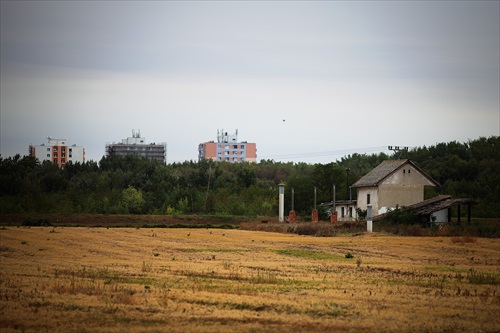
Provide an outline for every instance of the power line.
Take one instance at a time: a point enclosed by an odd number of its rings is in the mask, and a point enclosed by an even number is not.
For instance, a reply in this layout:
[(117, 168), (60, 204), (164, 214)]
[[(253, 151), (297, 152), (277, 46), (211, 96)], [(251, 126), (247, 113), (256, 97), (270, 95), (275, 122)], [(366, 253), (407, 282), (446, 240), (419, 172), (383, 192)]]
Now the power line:
[(348, 149), (329, 151), (315, 152), (305, 153), (283, 154), (261, 156), (260, 159), (287, 159), (306, 158), (321, 157), (328, 156), (345, 155), (349, 153), (358, 152), (375, 152), (379, 151), (379, 152), (387, 150), (387, 146), (377, 146), (379, 147), (355, 148)]

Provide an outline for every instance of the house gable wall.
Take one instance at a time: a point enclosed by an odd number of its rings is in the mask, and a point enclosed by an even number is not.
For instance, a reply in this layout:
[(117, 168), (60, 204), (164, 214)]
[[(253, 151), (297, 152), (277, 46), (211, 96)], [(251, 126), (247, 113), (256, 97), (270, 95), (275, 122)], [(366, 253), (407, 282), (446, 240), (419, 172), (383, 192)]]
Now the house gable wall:
[(373, 216), (384, 213), (389, 209), (393, 209), (397, 206), (408, 206), (420, 202), (424, 200), (424, 186), (435, 186), (435, 183), (410, 163), (405, 163), (379, 182), (377, 186), (370, 186), (358, 187), (357, 205), (361, 210), (367, 210), (367, 195), (370, 194), (370, 203), (372, 207), (372, 212)]
[(379, 208), (379, 213), (383, 213), (389, 208), (393, 209), (397, 206), (405, 206), (417, 203), (423, 201), (424, 197), (424, 186), (435, 186), (429, 179), (410, 164), (405, 164), (382, 181), (379, 185), (379, 192), (378, 196), (379, 200), (378, 204)]
[(372, 206), (372, 212), (377, 212), (379, 208), (379, 192), (377, 187), (373, 186), (374, 187), (366, 187), (358, 188), (357, 199), (357, 207), (361, 209), (362, 210), (366, 210), (367, 208), (367, 198), (369, 194), (370, 196), (370, 203)]

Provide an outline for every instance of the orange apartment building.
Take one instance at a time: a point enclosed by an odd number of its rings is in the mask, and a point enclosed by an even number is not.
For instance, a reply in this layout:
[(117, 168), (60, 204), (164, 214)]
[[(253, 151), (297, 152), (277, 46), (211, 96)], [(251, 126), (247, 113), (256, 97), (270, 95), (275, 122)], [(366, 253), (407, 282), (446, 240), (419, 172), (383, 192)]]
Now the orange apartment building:
[(238, 142), (238, 131), (230, 135), (222, 130), (218, 130), (217, 137), (217, 142), (212, 141), (200, 143), (198, 149), (198, 160), (209, 159), (220, 162), (224, 161), (231, 163), (252, 162), (256, 162), (257, 156), (256, 144), (247, 142), (246, 141)]
[(50, 161), (54, 163), (57, 163), (59, 167), (63, 167), (70, 161), (74, 163), (76, 162), (85, 163), (85, 147), (73, 145), (68, 147), (66, 139), (53, 139), (50, 137), (48, 137), (48, 144), (34, 145), (29, 145), (29, 156), (35, 157), (40, 161)]

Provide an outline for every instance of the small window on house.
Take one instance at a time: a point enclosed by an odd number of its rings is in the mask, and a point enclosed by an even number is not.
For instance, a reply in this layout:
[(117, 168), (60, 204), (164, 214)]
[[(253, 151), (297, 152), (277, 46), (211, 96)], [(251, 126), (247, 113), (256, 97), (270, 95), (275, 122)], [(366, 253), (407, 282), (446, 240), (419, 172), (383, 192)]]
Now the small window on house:
[(46, 154), (48, 155), (46, 156), (50, 158), (50, 154)]
[(343, 206), (341, 209), (341, 217), (344, 217), (345, 215), (345, 209)]
[(47, 148), (47, 151), (50, 151), (50, 148)]
[(404, 168), (403, 171), (404, 175), (406, 171)]
[(367, 205), (370, 204), (370, 194), (367, 194)]
[(409, 169), (408, 172), (409, 174), (411, 171), (411, 169)]
[(353, 213), (352, 215), (353, 211), (352, 207), (349, 207), (349, 217), (353, 217)]

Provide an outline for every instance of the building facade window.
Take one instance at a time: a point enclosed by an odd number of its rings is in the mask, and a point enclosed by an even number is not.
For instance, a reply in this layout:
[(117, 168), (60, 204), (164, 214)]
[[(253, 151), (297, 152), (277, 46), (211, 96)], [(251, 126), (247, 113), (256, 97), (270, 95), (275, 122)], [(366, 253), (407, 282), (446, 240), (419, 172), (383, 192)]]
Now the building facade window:
[(370, 201), (370, 194), (367, 194), (367, 204), (368, 206), (371, 202)]

